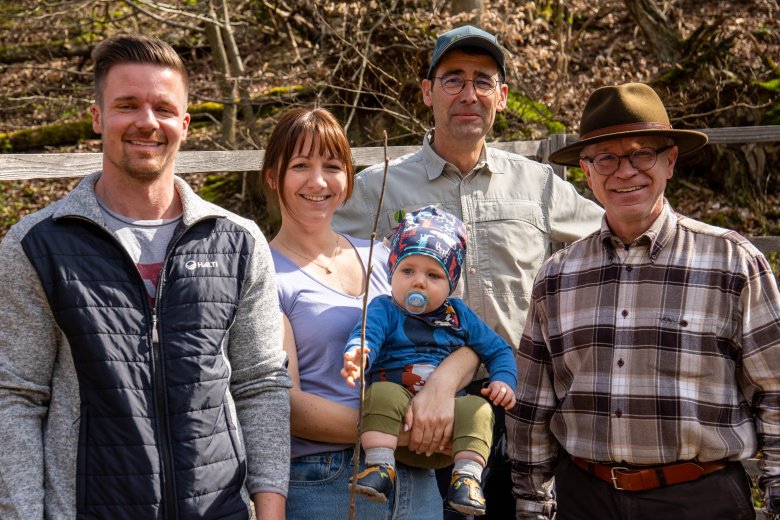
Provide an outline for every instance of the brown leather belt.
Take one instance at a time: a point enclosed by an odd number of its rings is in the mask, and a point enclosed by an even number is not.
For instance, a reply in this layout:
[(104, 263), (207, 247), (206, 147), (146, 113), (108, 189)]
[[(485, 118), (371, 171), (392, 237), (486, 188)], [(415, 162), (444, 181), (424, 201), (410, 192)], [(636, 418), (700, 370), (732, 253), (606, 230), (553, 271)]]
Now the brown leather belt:
[(617, 465), (606, 465), (590, 462), (571, 455), (571, 460), (579, 467), (592, 475), (613, 485), (617, 490), (634, 491), (644, 491), (675, 484), (697, 480), (704, 475), (723, 469), (726, 465), (726, 461), (696, 462), (692, 461), (661, 466), (645, 467), (628, 467)]

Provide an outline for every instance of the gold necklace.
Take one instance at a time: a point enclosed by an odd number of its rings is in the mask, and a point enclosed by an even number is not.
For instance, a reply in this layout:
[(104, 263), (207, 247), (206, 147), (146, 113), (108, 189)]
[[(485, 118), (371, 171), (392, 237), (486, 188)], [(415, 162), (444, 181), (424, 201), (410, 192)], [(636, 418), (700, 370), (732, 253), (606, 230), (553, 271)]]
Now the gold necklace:
[(333, 269), (331, 268), (335, 261), (341, 250), (339, 243), (339, 236), (337, 233), (336, 237), (336, 241), (333, 255), (329, 263), (326, 265), (321, 264), (314, 259), (297, 251), (281, 240), (278, 242), (286, 248), (286, 249), (300, 257), (307, 260), (317, 266), (324, 270), (325, 274), (328, 275), (334, 273)]

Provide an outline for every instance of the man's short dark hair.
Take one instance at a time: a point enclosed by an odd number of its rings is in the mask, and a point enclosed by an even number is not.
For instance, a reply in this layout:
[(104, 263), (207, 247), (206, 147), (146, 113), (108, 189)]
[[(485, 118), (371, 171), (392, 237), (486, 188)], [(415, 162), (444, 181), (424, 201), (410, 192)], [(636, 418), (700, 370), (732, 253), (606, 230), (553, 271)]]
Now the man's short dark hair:
[(181, 58), (169, 44), (159, 39), (138, 34), (123, 34), (110, 37), (101, 42), (93, 51), (95, 98), (98, 105), (102, 105), (102, 94), (106, 78), (110, 69), (114, 66), (127, 63), (160, 65), (177, 71), (182, 77), (186, 94), (189, 90), (189, 82), (187, 73)]
[[(458, 51), (471, 56), (487, 56), (495, 61), (495, 59), (491, 53), (480, 47), (468, 45), (466, 46), (458, 47), (450, 51), (442, 57), (442, 59), (451, 52)], [(438, 67), (439, 69), (441, 58), (435, 68), (431, 70), (428, 79), (431, 79), (437, 75)], [(500, 82), (504, 84), (506, 79), (499, 66), (499, 71), (498, 73)]]

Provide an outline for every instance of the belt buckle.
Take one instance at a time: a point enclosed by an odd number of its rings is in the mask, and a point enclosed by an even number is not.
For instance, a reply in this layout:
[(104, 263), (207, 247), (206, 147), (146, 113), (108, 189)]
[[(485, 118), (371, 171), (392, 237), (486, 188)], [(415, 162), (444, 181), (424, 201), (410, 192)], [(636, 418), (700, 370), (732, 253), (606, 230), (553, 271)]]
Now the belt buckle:
[(624, 490), (624, 488), (618, 486), (617, 478), (616, 471), (629, 471), (629, 468), (616, 466), (610, 468), (610, 477), (612, 481), (613, 485), (616, 490)]

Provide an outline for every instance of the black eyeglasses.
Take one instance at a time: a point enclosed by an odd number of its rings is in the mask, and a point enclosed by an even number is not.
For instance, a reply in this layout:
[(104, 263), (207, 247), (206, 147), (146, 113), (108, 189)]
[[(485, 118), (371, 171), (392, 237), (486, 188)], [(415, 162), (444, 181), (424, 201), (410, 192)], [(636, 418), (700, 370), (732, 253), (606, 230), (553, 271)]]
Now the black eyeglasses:
[(629, 154), (619, 155), (611, 153), (601, 153), (591, 157), (581, 157), (581, 159), (591, 163), (598, 174), (606, 176), (612, 175), (619, 169), (621, 160), (627, 158), (632, 166), (639, 171), (647, 171), (655, 166), (659, 154), (673, 147), (675, 145), (668, 145), (657, 149), (649, 147), (643, 147), (633, 151)]
[(490, 77), (485, 77), (472, 80), (466, 79), (458, 75), (449, 75), (442, 77), (433, 77), (432, 80), (438, 79), (444, 92), (450, 95), (457, 95), (463, 91), (467, 82), (471, 82), (477, 95), (482, 96), (488, 96), (494, 93), (500, 82)]

